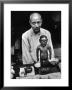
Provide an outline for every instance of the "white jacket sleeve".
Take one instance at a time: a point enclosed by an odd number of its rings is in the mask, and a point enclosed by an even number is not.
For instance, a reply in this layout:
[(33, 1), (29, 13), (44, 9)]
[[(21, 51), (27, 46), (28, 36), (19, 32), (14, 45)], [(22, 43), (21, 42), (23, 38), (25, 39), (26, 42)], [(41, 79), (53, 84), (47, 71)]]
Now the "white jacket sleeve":
[(54, 58), (55, 55), (54, 54), (53, 44), (52, 43), (51, 34), (49, 32), (49, 44), (51, 48), (51, 54), (52, 52), (51, 58)]
[(33, 62), (32, 58), (29, 51), (29, 46), (30, 48), (28, 41), (26, 37), (22, 37), (22, 58), (23, 64), (32, 64)]

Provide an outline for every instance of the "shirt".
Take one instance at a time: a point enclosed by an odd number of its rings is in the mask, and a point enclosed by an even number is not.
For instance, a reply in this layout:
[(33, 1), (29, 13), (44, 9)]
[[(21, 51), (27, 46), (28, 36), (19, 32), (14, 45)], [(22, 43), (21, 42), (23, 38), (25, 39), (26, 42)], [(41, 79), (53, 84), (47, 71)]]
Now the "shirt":
[(22, 34), (22, 58), (23, 64), (31, 64), (35, 62), (37, 62), (36, 51), (37, 46), (40, 44), (39, 40), (41, 35), (46, 35), (48, 39), (48, 43), (51, 47), (52, 54), (51, 57), (54, 57), (54, 51), (51, 38), (51, 35), (49, 31), (45, 29), (41, 28), (40, 27), (40, 32), (37, 34), (34, 33), (31, 27), (29, 30)]

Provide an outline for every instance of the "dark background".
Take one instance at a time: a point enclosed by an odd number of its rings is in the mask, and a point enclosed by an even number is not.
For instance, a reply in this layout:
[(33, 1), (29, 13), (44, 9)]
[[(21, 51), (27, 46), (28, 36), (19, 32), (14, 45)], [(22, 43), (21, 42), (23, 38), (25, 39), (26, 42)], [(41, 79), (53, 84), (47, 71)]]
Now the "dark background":
[[(42, 17), (43, 21), (42, 26), (42, 28), (44, 28), (50, 31), (51, 33), (52, 40), (54, 48), (62, 46), (61, 45), (61, 11), (34, 11), (40, 13)], [(15, 44), (16, 40), (20, 39), (21, 40), (22, 33), (23, 33), (29, 29), (30, 29), (29, 18), (30, 14), (34, 12), (31, 11), (11, 11), (11, 45), (13, 46)]]

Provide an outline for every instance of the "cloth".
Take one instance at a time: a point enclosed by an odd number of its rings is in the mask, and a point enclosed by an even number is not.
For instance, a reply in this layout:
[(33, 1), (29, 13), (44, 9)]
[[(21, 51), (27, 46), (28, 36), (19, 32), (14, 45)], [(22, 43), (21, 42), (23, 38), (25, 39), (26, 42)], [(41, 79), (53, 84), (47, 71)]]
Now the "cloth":
[(29, 29), (29, 30), (22, 34), (22, 58), (23, 64), (31, 64), (35, 62), (37, 62), (36, 51), (37, 46), (40, 44), (39, 39), (41, 35), (46, 35), (48, 39), (48, 43), (51, 47), (52, 54), (51, 57), (52, 59), (54, 56), (54, 52), (51, 38), (51, 35), (49, 31), (42, 28), (40, 28), (40, 32), (37, 34), (34, 33), (32, 29), (33, 28)]

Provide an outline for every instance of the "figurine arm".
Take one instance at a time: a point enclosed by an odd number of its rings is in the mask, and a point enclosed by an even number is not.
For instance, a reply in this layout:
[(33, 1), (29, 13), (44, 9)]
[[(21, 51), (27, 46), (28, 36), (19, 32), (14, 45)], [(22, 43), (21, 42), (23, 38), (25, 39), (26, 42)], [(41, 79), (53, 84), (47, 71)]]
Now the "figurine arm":
[(49, 47), (50, 56), (50, 60), (52, 55), (51, 48), (51, 47)]
[(37, 48), (36, 52), (37, 60), (38, 61), (40, 61), (40, 48)]
[(51, 51), (51, 47), (49, 46), (47, 46), (48, 58), (49, 59), (51, 59), (52, 52)]

